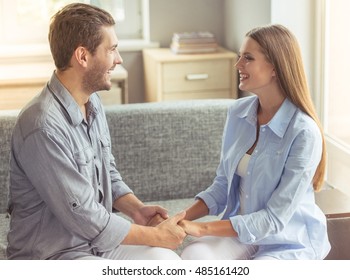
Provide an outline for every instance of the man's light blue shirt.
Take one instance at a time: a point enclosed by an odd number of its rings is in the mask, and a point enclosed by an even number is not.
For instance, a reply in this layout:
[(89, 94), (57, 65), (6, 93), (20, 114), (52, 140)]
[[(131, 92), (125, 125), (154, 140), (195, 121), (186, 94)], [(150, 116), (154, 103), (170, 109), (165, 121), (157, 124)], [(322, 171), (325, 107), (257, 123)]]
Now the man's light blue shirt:
[[(257, 256), (269, 256), (279, 259), (323, 259), (328, 253), (330, 249), (330, 244), (328, 240), (325, 216), (315, 203), (312, 181), (322, 153), (322, 138), (318, 127), (312, 119), (300, 110), (287, 99), (283, 103), (271, 121), (267, 124), (260, 127), (259, 139), (250, 159), (244, 180), (240, 183), (240, 177), (235, 173), (239, 162), (243, 156), (253, 145), (256, 139), (257, 123), (257, 112), (259, 101), (255, 95), (237, 100), (229, 109), (222, 142), (221, 158), (213, 184), (206, 190), (198, 194), (197, 198), (201, 198), (208, 206), (210, 215), (217, 215), (224, 212), (223, 219), (229, 219), (234, 229), (238, 234), (238, 238), (242, 243), (259, 245)], [(240, 188), (244, 189), (244, 212), (240, 212)]]

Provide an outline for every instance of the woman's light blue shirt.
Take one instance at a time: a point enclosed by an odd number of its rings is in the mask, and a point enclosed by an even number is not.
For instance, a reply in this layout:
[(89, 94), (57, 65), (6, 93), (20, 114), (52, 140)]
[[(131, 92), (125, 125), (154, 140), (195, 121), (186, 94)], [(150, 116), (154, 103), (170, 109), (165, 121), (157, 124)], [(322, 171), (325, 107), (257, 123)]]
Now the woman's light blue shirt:
[(321, 157), (322, 147), (322, 138), (318, 127), (312, 119), (300, 110), (287, 99), (283, 103), (271, 121), (267, 124), (260, 127), (259, 138), (256, 147), (251, 156), (244, 181), (241, 185), (244, 189), (245, 213), (240, 213), (240, 179), (235, 173), (238, 164), (243, 155), (252, 147), (256, 139), (257, 121), (258, 97), (252, 96), (239, 99), (229, 109), (222, 142), (221, 158), (213, 184), (206, 190), (196, 196), (202, 199), (208, 206), (210, 215), (217, 215), (224, 212), (223, 219), (230, 219), (232, 226), (238, 234), (238, 238), (242, 243), (259, 245), (257, 256), (270, 256), (279, 259), (323, 259), (328, 253), (330, 249), (330, 244), (328, 240), (325, 216), (315, 203), (312, 180)]

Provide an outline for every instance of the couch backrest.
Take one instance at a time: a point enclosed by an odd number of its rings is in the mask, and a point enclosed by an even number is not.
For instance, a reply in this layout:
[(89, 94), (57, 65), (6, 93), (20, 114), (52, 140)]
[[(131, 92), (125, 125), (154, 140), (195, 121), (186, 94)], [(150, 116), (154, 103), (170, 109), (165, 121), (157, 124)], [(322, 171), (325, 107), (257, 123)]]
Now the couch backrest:
[[(221, 139), (226, 118), (227, 107), (235, 100), (213, 100), (177, 101), (172, 102), (131, 104), (110, 106), (106, 108), (106, 113), (112, 141), (112, 151), (116, 159), (118, 169), (124, 180), (134, 191), (137, 196), (144, 201), (161, 200), (192, 197), (212, 183), (220, 156)], [(9, 171), (10, 140), (17, 113), (0, 113), (0, 213), (5, 213), (7, 204)]]
[(7, 206), (8, 191), (9, 179), (9, 169), (10, 147), (10, 143), (12, 132), (16, 119), (18, 111), (0, 111), (0, 213), (5, 213)]
[(117, 167), (126, 183), (132, 188), (137, 196), (144, 201), (163, 200), (178, 198), (190, 198), (210, 185), (215, 175), (216, 169), (219, 163), (222, 135), (227, 113), (227, 107), (235, 101), (218, 99), (216, 100), (203, 100), (134, 104), (111, 107), (106, 110), (109, 124), (112, 142), (112, 151), (116, 159)]

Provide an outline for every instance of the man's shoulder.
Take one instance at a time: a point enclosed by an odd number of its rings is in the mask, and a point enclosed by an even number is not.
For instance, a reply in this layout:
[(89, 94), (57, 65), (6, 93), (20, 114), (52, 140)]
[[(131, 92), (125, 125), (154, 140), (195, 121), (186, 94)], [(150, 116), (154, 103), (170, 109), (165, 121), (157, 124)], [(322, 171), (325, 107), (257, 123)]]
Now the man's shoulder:
[(57, 106), (55, 106), (55, 101), (52, 95), (44, 89), (44, 90), (30, 101), (23, 109), (20, 113), (18, 117), (16, 127), (20, 129), (23, 137), (37, 130), (47, 129), (55, 123), (59, 123), (61, 118), (62, 118), (62, 114), (58, 112), (59, 110)]

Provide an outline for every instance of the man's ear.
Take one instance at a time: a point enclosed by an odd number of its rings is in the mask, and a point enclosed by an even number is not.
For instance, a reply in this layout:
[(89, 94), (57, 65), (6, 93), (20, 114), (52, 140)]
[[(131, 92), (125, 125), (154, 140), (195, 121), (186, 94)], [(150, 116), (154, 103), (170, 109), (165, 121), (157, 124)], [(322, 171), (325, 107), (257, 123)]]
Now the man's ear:
[(85, 47), (79, 46), (74, 52), (74, 56), (78, 64), (85, 68), (86, 66), (87, 68), (88, 56), (88, 51)]

